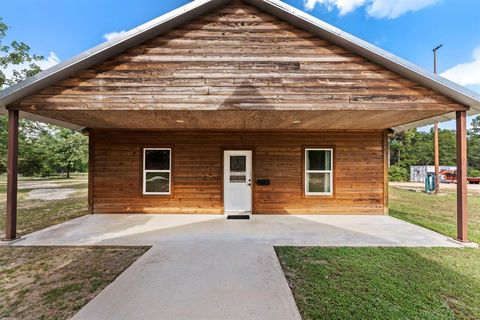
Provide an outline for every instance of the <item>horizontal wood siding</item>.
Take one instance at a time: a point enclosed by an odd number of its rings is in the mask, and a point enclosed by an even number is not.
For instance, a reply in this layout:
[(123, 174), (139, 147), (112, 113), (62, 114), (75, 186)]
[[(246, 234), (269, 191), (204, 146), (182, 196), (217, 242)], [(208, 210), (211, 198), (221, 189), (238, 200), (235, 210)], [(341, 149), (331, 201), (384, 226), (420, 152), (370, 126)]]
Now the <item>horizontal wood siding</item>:
[[(271, 186), (254, 186), (254, 212), (261, 214), (359, 214), (363, 213), (384, 214), (384, 171), (383, 132), (308, 132), (304, 133), (280, 132), (135, 132), (125, 131), (111, 132), (95, 132), (94, 177), (94, 191), (93, 195), (94, 211), (98, 213), (223, 213), (222, 193), (223, 159), (223, 149), (253, 149), (253, 170), (255, 179), (271, 179)], [(307, 197), (303, 195), (302, 187), (303, 179), (303, 148), (317, 146), (334, 148), (334, 197)], [(173, 151), (173, 192), (171, 196), (142, 196), (142, 147), (171, 147)]]
[[(218, 129), (218, 121), (205, 122), (205, 114), (193, 113), (191, 120), (181, 125), (175, 123), (175, 117), (159, 111), (191, 111), (238, 110), (331, 111), (355, 111), (347, 116), (349, 121), (337, 122), (329, 115), (329, 121), (322, 121), (326, 115), (310, 114), (310, 120), (294, 127), (286, 120), (291, 129), (381, 129), (465, 108), (450, 99), (314, 35), (292, 26), (241, 2), (233, 2), (220, 9), (139, 45), (22, 100), (15, 107), (31, 112), (94, 128), (165, 129), (180, 127), (187, 129)], [(263, 124), (258, 122), (254, 128), (247, 126), (247, 119), (243, 118), (241, 123), (226, 124), (222, 129), (263, 129)], [(127, 113), (119, 117), (114, 111), (134, 110), (147, 121), (130, 121)], [(152, 126), (151, 119), (158, 119), (156, 128)], [(275, 129), (287, 129), (287, 125), (283, 124)], [(254, 114), (260, 120), (262, 114)]]

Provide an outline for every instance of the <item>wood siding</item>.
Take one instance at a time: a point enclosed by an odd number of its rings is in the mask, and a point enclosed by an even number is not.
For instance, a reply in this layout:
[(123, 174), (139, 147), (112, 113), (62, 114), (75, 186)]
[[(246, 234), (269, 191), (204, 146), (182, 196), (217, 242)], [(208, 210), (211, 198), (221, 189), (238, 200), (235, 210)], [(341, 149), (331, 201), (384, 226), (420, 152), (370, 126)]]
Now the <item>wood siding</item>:
[[(253, 202), (254, 214), (383, 214), (385, 209), (384, 132), (309, 132), (301, 133), (279, 132), (164, 132), (95, 131), (94, 162), (93, 210), (97, 213), (223, 213), (223, 207), (223, 150), (234, 149), (253, 149), (253, 179), (271, 179), (271, 186), (253, 186)], [(303, 195), (303, 148), (316, 147), (334, 147), (334, 195), (330, 197), (308, 197)], [(173, 154), (173, 187), (171, 196), (142, 196), (142, 151), (143, 147), (171, 147)]]
[[(241, 130), (278, 129), (382, 129), (466, 108), (443, 96), (359, 56), (240, 2), (233, 2), (214, 12), (203, 16), (181, 27), (146, 42), (119, 55), (20, 101), (15, 108), (92, 128), (155, 129), (237, 129)], [(291, 119), (301, 119), (300, 123), (293, 125)], [(187, 120), (180, 124), (174, 121), (179, 118)], [(277, 118), (275, 123), (267, 120), (273, 116)], [(236, 112), (234, 116), (229, 116), (228, 111)]]

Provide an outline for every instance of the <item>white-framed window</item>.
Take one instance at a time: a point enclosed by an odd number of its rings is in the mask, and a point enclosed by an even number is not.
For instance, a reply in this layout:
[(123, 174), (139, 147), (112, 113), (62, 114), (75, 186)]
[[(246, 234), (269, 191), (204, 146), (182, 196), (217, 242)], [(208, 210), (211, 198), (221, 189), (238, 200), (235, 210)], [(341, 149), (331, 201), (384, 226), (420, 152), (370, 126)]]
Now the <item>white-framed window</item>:
[(144, 148), (143, 153), (143, 195), (171, 195), (171, 148)]
[(305, 151), (305, 195), (313, 195), (326, 196), (333, 195), (333, 149), (317, 148), (307, 148)]

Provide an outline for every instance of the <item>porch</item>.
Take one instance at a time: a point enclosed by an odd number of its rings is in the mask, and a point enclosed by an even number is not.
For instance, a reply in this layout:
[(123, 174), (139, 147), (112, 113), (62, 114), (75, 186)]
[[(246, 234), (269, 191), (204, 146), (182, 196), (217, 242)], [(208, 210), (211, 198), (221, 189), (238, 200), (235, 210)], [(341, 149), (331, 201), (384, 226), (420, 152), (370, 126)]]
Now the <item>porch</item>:
[(450, 247), (459, 246), (459, 243), (443, 235), (389, 216), (369, 215), (255, 215), (249, 220), (228, 220), (222, 215), (209, 215), (187, 214), (175, 215), (139, 214), (96, 214), (82, 217), (27, 235), (13, 244), (22, 246), (33, 245), (71, 246), (102, 245), (106, 246), (153, 245), (177, 242), (191, 243), (193, 248), (198, 242), (216, 242), (261, 243), (273, 246), (369, 246)]
[(459, 243), (437, 233), (388, 216), (312, 216), (308, 215), (270, 216), (256, 215), (250, 220), (228, 220), (222, 215), (135, 215), (121, 214), (106, 215), (98, 214), (79, 218), (26, 236), (11, 245), (17, 246), (44, 245), (48, 246), (105, 245), (152, 245), (152, 248), (79, 312), (73, 319), (129, 319), (133, 318), (198, 319), (214, 319), (221, 315), (222, 319), (239, 319), (248, 314), (250, 319), (300, 319), (300, 315), (274, 250), (274, 246), (357, 246), (462, 247)]

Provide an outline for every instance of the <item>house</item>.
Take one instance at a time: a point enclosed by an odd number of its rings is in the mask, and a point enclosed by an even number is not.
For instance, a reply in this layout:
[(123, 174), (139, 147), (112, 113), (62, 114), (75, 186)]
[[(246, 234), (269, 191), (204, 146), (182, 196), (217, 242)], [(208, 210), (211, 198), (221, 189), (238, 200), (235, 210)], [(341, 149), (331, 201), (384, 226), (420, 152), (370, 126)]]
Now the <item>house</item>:
[(480, 111), (480, 97), (468, 90), (418, 67), (277, 0), (197, 0), (128, 32), (120, 38), (107, 42), (1, 92), (0, 107), (9, 111), (9, 164), (7, 220), (7, 239), (15, 239), (17, 137), (19, 116), (52, 123), (82, 131), (89, 136), (89, 207), (91, 213), (170, 213), (227, 214), (388, 214), (388, 141), (390, 132), (456, 118), (459, 177), (458, 217), (459, 239), (466, 242), (466, 114)]

